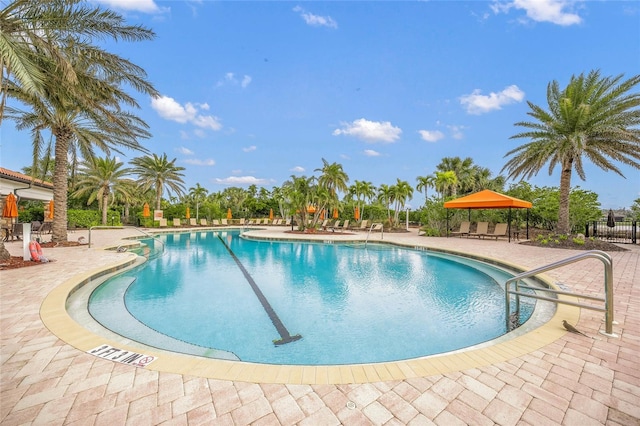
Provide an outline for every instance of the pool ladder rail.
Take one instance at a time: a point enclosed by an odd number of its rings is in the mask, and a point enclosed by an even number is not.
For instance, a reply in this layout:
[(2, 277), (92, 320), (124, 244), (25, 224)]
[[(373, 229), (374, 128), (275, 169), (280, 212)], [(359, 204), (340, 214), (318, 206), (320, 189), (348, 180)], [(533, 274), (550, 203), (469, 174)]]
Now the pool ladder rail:
[[(92, 230), (97, 229), (132, 229), (136, 230), (140, 232), (146, 236), (161, 244), (162, 250), (161, 254), (164, 254), (165, 248), (165, 243), (153, 235), (137, 227), (133, 226), (110, 226), (96, 225), (98, 226), (93, 226), (89, 228), (88, 243), (88, 248), (91, 248), (91, 240)], [(122, 246), (118, 246), (116, 250), (119, 251)]]
[(368, 230), (366, 239), (365, 240), (365, 248), (367, 244), (372, 231), (373, 231), (375, 227), (375, 230), (380, 230), (381, 234), (381, 241), (384, 237), (384, 231), (383, 229), (384, 227), (382, 223), (372, 223), (369, 230)]
[[(562, 260), (528, 271), (519, 274), (505, 281), (505, 296), (506, 326), (507, 332), (511, 331), (514, 317), (518, 319), (520, 308), (520, 297), (528, 297), (552, 302), (557, 304), (559, 303), (602, 312), (605, 312), (605, 331), (600, 330), (600, 333), (609, 337), (620, 337), (613, 332), (614, 317), (613, 290), (613, 263), (610, 255), (605, 252), (597, 250), (591, 250), (566, 259)], [(589, 258), (594, 258), (602, 261), (604, 268), (604, 276), (605, 298), (567, 291), (529, 286), (520, 284), (521, 280)], [(567, 300), (562, 300), (533, 293), (520, 292), (521, 289), (542, 291), (553, 294), (604, 302), (604, 307)], [(510, 295), (515, 295), (515, 312), (511, 314)], [(515, 283), (515, 290), (510, 289), (512, 283)]]

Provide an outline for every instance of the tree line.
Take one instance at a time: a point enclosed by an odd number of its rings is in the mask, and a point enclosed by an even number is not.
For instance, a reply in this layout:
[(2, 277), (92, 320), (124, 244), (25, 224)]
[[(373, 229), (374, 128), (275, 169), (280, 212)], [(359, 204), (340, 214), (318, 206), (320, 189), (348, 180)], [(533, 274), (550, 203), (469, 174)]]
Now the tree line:
[[(181, 169), (163, 155), (152, 154), (140, 142), (152, 136), (146, 123), (133, 112), (140, 107), (128, 89), (150, 96), (158, 96), (158, 92), (148, 80), (146, 71), (127, 59), (102, 49), (97, 42), (112, 40), (133, 42), (154, 40), (155, 35), (151, 29), (126, 23), (122, 16), (108, 9), (78, 0), (16, 0), (7, 4), (0, 13), (0, 49), (2, 66), (0, 108), (0, 125), (5, 118), (15, 121), (16, 128), (31, 132), (34, 161), (31, 172), (36, 176), (41, 172), (38, 162), (40, 158), (53, 158), (54, 210), (52, 241), (67, 241), (68, 193), (104, 199), (106, 188), (100, 193), (82, 187), (91, 183), (92, 168), (117, 168), (124, 177), (126, 169), (111, 157), (123, 148), (136, 150), (144, 154), (130, 162), (139, 177), (135, 180), (138, 190), (145, 191), (155, 188), (155, 207), (162, 203), (162, 191), (167, 188), (179, 194)], [(530, 120), (514, 123), (524, 129), (512, 139), (526, 139), (526, 143), (506, 153), (506, 179), (530, 178), (546, 168), (550, 174), (556, 167), (560, 168), (556, 231), (563, 234), (571, 231), (571, 180), (574, 173), (585, 181), (584, 162), (589, 161), (603, 170), (621, 174), (620, 163), (640, 170), (640, 94), (634, 91), (640, 83), (640, 74), (625, 80), (623, 75), (602, 76), (598, 69), (572, 76), (564, 88), (555, 80), (547, 85), (547, 106), (543, 107), (528, 102)], [(272, 198), (282, 197), (294, 212), (299, 212), (306, 224), (308, 210), (302, 207), (310, 201), (327, 210), (335, 207), (338, 192), (349, 193), (342, 165), (324, 161), (317, 177), (292, 176)], [(457, 196), (471, 188), (497, 183), (478, 169), (469, 174), (462, 164), (452, 164), (435, 171), (433, 175), (420, 177), (420, 190), (434, 189), (441, 199)], [(376, 188), (376, 198), (385, 208), (388, 222), (397, 223), (405, 203), (413, 195), (413, 187), (407, 181), (399, 181)], [(165, 179), (156, 172), (144, 176), (156, 164), (173, 163), (173, 178)], [(364, 182), (353, 196), (364, 204), (368, 191)], [(126, 197), (127, 189), (123, 187), (119, 196)], [(75, 171), (82, 171), (83, 176), (74, 176)], [(69, 172), (74, 187), (69, 187)], [(8, 97), (16, 101), (7, 104)]]

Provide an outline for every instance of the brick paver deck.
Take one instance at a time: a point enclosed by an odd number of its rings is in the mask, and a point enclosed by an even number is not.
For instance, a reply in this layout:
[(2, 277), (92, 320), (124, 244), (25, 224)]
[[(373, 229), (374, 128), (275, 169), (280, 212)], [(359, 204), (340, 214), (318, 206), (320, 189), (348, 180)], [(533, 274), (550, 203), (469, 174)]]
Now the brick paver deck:
[[(597, 333), (603, 326), (601, 313), (582, 309), (577, 327), (593, 338), (563, 332), (561, 324), (551, 324), (560, 330), (559, 337), (542, 347), (498, 363), (441, 374), (414, 375), (408, 379), (346, 384), (284, 384), (213, 379), (133, 367), (91, 356), (66, 343), (48, 330), (40, 318), (41, 305), (50, 292), (71, 279), (103, 265), (108, 266), (122, 261), (122, 254), (100, 249), (118, 243), (118, 239), (131, 231), (117, 231), (93, 231), (93, 248), (84, 247), (45, 249), (45, 254), (57, 262), (14, 270), (0, 271), (0, 305), (1, 357), (0, 424), (5, 425), (34, 424), (131, 424), (340, 425), (451, 425), (460, 424), (541, 425), (640, 424), (640, 250), (636, 245), (631, 251), (610, 253), (614, 261), (615, 331), (620, 337), (610, 338)], [(530, 247), (508, 242), (454, 238), (426, 238), (411, 234), (384, 234), (385, 240), (394, 240), (405, 244), (429, 246), (478, 254), (533, 268), (577, 254), (573, 251)], [(603, 294), (603, 266), (598, 260), (587, 260), (546, 273), (554, 280), (560, 281), (580, 293)], [(10, 242), (5, 245), (16, 256), (23, 250), (20, 242)], [(69, 235), (71, 240), (84, 234), (77, 232)]]

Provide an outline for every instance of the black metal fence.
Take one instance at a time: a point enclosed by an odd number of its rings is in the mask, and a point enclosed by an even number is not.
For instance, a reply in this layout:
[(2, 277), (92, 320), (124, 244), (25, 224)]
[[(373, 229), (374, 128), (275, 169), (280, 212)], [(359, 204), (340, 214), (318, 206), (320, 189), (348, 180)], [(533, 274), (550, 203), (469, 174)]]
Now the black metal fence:
[(593, 221), (586, 224), (585, 237), (592, 237), (614, 243), (624, 243), (637, 244), (637, 221), (631, 221), (615, 222), (615, 226), (611, 227), (607, 225), (607, 221)]

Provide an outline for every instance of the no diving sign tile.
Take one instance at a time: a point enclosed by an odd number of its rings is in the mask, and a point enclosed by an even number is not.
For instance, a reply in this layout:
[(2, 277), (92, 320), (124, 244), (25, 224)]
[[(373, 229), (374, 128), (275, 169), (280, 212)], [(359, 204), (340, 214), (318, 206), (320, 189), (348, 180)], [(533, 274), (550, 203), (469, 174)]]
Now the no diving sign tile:
[(158, 358), (156, 357), (120, 349), (107, 345), (102, 345), (87, 351), (87, 353), (95, 356), (113, 361), (138, 367), (145, 367)]

